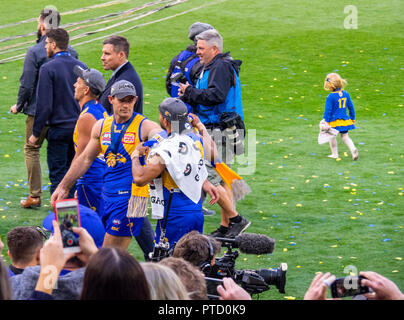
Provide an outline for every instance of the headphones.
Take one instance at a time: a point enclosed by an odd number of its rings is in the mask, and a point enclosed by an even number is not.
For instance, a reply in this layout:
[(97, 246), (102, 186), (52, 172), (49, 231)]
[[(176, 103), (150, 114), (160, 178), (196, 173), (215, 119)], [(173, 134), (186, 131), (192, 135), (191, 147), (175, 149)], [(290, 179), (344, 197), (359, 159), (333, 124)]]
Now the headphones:
[(210, 273), (212, 269), (211, 262), (214, 257), (214, 251), (213, 246), (208, 236), (204, 236), (206, 239), (209, 245), (209, 256), (208, 260), (203, 261), (199, 266), (201, 271), (205, 274), (210, 274)]

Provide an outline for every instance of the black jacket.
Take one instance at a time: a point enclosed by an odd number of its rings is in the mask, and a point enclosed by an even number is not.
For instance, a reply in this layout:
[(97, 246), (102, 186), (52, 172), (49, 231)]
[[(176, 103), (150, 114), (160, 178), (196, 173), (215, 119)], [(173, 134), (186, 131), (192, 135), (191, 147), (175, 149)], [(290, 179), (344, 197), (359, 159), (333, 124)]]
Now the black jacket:
[(229, 52), (219, 54), (207, 65), (204, 68), (202, 72), (209, 70), (208, 87), (207, 89), (199, 89), (189, 86), (182, 97), (183, 101), (192, 105), (195, 106), (199, 104), (207, 106), (212, 106), (220, 104), (224, 102), (227, 96), (229, 90), (234, 84), (235, 79), (234, 78), (233, 68), (239, 73), (241, 62), (240, 60), (235, 60), (231, 57)]
[(108, 97), (110, 95), (110, 91), (113, 84), (117, 81), (122, 80), (126, 80), (132, 83), (135, 87), (138, 98), (134, 108), (134, 111), (141, 114), (143, 113), (143, 90), (142, 83), (138, 74), (130, 62), (128, 62), (120, 68), (118, 72), (111, 77), (107, 83), (106, 87), (99, 99), (99, 103), (102, 104), (109, 114), (113, 114), (112, 106), (109, 102)]
[(33, 130), (34, 137), (39, 137), (44, 126), (55, 126), (63, 128), (74, 128), (80, 113), (80, 107), (74, 97), (74, 84), (77, 80), (77, 76), (74, 75), (73, 70), (74, 66), (78, 65), (86, 70), (88, 68), (85, 64), (71, 56), (56, 56), (40, 68), (38, 86), (37, 84), (36, 105), (36, 109)]
[[(26, 54), (22, 74), (20, 78), (20, 85), (18, 93), (17, 104), (16, 102), (18, 112), (23, 112), (28, 115), (33, 116), (35, 115), (36, 103), (36, 91), (38, 80), (39, 70), (42, 65), (50, 60), (47, 56), (45, 45), (46, 36), (43, 36), (39, 39), (37, 44), (29, 48)], [(78, 59), (78, 53), (72, 48), (70, 46), (68, 50), (74, 58)]]

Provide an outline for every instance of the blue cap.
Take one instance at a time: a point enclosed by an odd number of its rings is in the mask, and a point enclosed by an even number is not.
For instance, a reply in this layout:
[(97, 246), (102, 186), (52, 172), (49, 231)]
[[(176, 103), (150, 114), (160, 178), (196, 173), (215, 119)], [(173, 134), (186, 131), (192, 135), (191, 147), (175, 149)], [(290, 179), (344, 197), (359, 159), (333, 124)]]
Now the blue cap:
[[(95, 243), (98, 248), (102, 247), (104, 239), (105, 233), (105, 229), (101, 219), (96, 212), (89, 208), (79, 204), (79, 208), (81, 223), (82, 227), (87, 230), (87, 231), (92, 237)], [(44, 228), (53, 232), (53, 228), (52, 221), (55, 220), (55, 213), (50, 211), (49, 215), (44, 218), (43, 223)]]

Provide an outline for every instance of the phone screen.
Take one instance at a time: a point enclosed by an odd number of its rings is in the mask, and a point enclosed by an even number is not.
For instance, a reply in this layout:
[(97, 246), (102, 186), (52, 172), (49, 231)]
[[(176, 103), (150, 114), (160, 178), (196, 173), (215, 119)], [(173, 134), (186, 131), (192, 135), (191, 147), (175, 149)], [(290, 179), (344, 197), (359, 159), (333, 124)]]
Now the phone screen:
[(331, 292), (333, 298), (340, 298), (359, 295), (369, 292), (369, 287), (361, 285), (361, 280), (364, 277), (358, 276), (349, 276), (342, 278), (336, 279), (331, 285)]
[(62, 237), (63, 245), (65, 252), (80, 252), (79, 239), (78, 235), (73, 232), (73, 227), (81, 227), (80, 214), (79, 215), (78, 203), (77, 199), (69, 199), (65, 200), (61, 200), (56, 202), (55, 218), (59, 224)]

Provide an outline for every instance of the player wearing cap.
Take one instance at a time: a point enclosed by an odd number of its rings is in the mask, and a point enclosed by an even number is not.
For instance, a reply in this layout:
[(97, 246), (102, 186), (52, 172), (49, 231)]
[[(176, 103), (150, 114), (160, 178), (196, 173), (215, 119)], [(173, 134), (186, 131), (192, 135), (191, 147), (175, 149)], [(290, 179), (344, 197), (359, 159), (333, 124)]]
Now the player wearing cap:
[[(75, 158), (79, 156), (85, 148), (90, 140), (92, 128), (98, 120), (108, 117), (108, 114), (104, 107), (96, 100), (105, 88), (105, 81), (103, 76), (98, 70), (92, 69), (86, 70), (77, 65), (74, 69), (74, 74), (78, 77), (76, 83), (74, 84), (75, 90), (74, 96), (80, 105), (81, 111), (80, 115), (76, 124), (73, 136), (73, 140), (76, 153)], [(78, 180), (76, 185), (77, 189), (77, 196), (79, 203), (100, 213), (100, 202), (103, 183), (103, 177), (105, 172), (106, 164), (103, 156), (99, 156), (94, 161), (88, 171)]]
[(113, 84), (111, 88), (111, 94), (108, 98), (113, 107), (113, 116), (97, 121), (92, 130), (90, 140), (83, 152), (73, 161), (69, 170), (52, 196), (51, 201), (52, 205), (59, 199), (66, 198), (68, 190), (78, 178), (82, 176), (90, 167), (99, 154), (103, 154), (107, 162), (102, 193), (104, 204), (102, 219), (106, 228), (106, 233), (103, 246), (115, 246), (127, 249), (133, 236), (139, 236), (143, 222), (143, 218), (127, 218), (128, 201), (131, 195), (132, 179), (130, 154), (134, 151), (137, 144), (150, 138), (156, 133), (161, 131), (160, 125), (133, 111), (137, 96), (135, 86), (124, 79)]
[[(187, 107), (179, 98), (166, 98), (159, 106), (159, 117), (160, 125), (168, 132), (168, 137), (151, 149), (145, 166), (141, 165), (139, 158), (147, 153), (149, 148), (139, 143), (132, 154), (132, 168), (133, 180), (137, 186), (144, 186), (151, 182), (150, 193), (152, 208), (152, 217), (156, 216), (159, 220), (156, 229), (156, 242), (158, 242), (165, 217), (168, 213), (165, 237), (171, 245), (178, 240), (185, 234), (193, 230), (197, 230), (202, 233), (204, 218), (202, 212), (201, 193), (203, 188), (212, 197), (211, 204), (217, 203), (218, 195), (215, 187), (206, 180), (208, 175), (204, 162), (204, 153), (203, 142), (200, 136), (193, 130), (189, 121)], [(171, 206), (167, 209), (169, 202)]]

